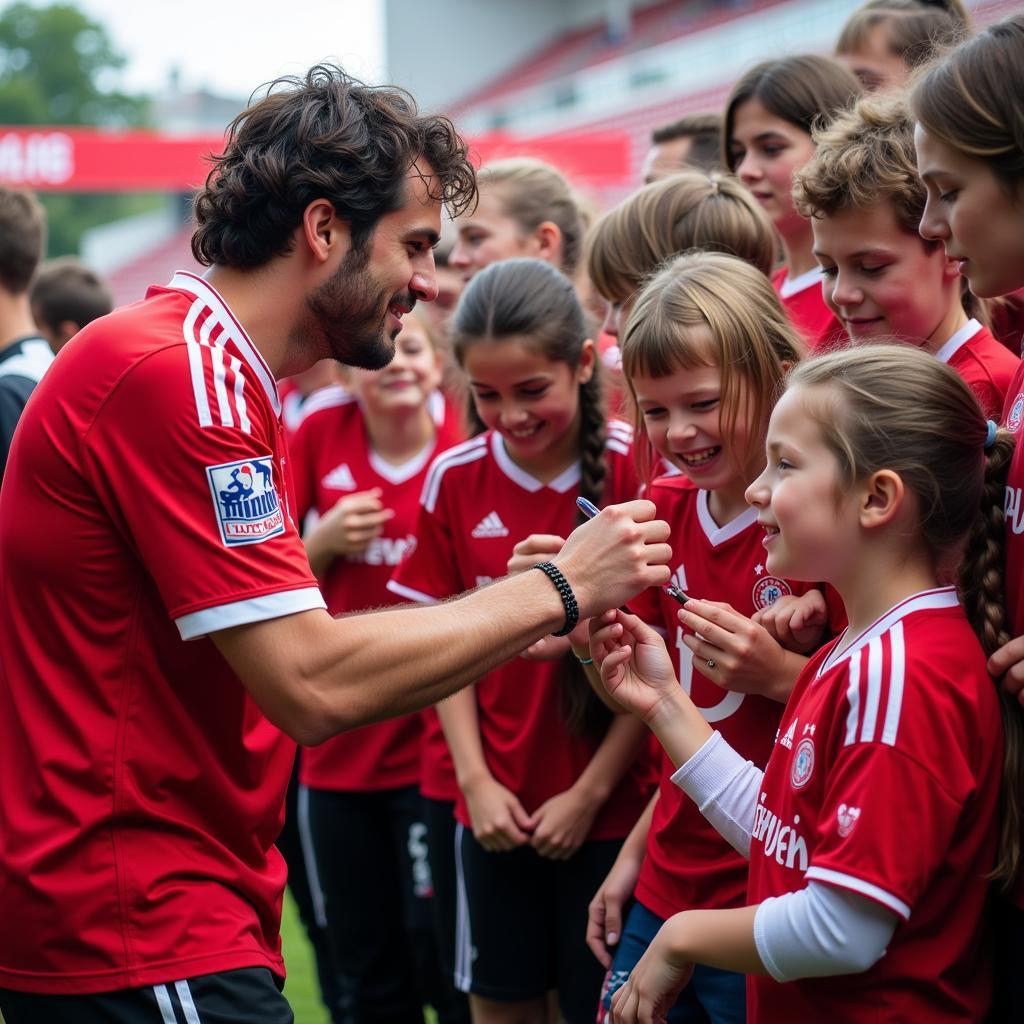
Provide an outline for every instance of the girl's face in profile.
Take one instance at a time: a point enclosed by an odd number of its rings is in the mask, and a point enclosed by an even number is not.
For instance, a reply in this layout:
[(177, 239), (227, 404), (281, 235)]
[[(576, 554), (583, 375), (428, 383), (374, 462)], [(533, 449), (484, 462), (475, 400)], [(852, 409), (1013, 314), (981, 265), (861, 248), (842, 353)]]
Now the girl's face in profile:
[(963, 154), (918, 124), (915, 130), (918, 172), (927, 188), (927, 200), (920, 227), (923, 238), (941, 241), (949, 258), (958, 262), (961, 274), (967, 278), (972, 292), (979, 297), (988, 298), (1006, 294), (1024, 286), (1024, 183), (1018, 181), (1013, 191), (997, 178), (987, 163)]
[(772, 412), (766, 438), (766, 466), (746, 491), (746, 501), (758, 510), (758, 521), (765, 531), (766, 567), (771, 574), (789, 579), (833, 582), (843, 577), (857, 558), (858, 538), (857, 501), (853, 492), (844, 496), (839, 491), (838, 460), (825, 443), (819, 423), (809, 407), (807, 390), (796, 386), (786, 391)]

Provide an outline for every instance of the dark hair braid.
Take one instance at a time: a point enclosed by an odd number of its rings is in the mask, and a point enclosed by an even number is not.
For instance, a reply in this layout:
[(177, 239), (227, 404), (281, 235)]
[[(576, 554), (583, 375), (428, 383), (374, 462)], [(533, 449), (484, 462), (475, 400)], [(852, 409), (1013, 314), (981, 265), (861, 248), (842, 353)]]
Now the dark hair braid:
[[(1010, 465), (1015, 448), (1015, 440), (1007, 430), (998, 430), (994, 445), (987, 453), (980, 509), (970, 533), (959, 573), (958, 586), (965, 611), (987, 655), (1011, 640), (1006, 621), (1004, 557), (1005, 531), (1003, 500)], [(1021, 866), (1021, 799), (1024, 780), (1024, 715), (1018, 701), (999, 685), (1000, 707), (1004, 731), (1004, 767), (1001, 794), (1001, 829), (998, 861), (992, 875), (1006, 891), (1012, 887)]]
[[(606, 415), (603, 399), (603, 385), (600, 360), (595, 353), (594, 369), (590, 380), (581, 386), (579, 395), (580, 409), (580, 471), (579, 494), (600, 508), (607, 471), (605, 458), (606, 428)], [(582, 523), (586, 519), (580, 514), (577, 522)]]

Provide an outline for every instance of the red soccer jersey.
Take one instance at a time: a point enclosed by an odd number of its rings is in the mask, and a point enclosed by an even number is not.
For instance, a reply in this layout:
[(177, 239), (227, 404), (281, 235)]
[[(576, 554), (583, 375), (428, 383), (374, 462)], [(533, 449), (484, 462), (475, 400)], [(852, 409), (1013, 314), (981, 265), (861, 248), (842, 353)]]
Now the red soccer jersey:
[[(402, 597), (423, 602), (440, 600), (506, 575), (506, 565), (516, 543), (534, 532), (565, 536), (575, 527), (579, 469), (576, 464), (545, 486), (510, 460), (499, 433), (487, 432), (442, 454), (430, 468), (423, 494), (415, 548), (397, 570), (389, 586)], [(497, 780), (516, 794), (529, 814), (548, 799), (568, 789), (578, 778), (596, 750), (597, 743), (568, 734), (560, 713), (561, 662), (532, 662), (514, 658), (482, 678), (476, 685), (480, 730), (489, 769)], [(634, 770), (627, 773), (597, 816), (589, 838), (619, 838), (629, 833), (648, 797), (649, 764), (640, 757)], [(635, 498), (639, 486), (632, 463), (631, 431), (627, 424), (611, 421), (606, 449), (607, 475), (603, 500), (604, 504)], [(459, 793), (455, 809), (459, 822), (470, 824), (464, 799)]]
[(1005, 574), (1006, 578), (1005, 591), (1009, 630), (1015, 638), (1024, 635), (1024, 442), (1024, 363), (1021, 363), (1007, 393), (1002, 420), (1003, 426), (1015, 436), (1016, 444), (1008, 474), (1004, 505), (1006, 557)]
[(815, 268), (790, 281), (787, 270), (784, 266), (773, 274), (771, 280), (782, 301), (791, 323), (800, 333), (811, 352), (844, 347), (848, 344), (848, 335), (843, 326), (826, 304), (822, 294), (822, 274), (820, 268)]
[(1001, 297), (990, 305), (988, 310), (993, 337), (1014, 355), (1020, 357), (1024, 346), (1024, 289), (1019, 289)]
[(986, 416), (995, 419), (1000, 418), (1009, 388), (1021, 361), (1000, 344), (985, 327), (972, 318), (936, 354), (937, 358), (951, 367), (964, 379), (976, 396)]
[(951, 587), (916, 594), (890, 610), (840, 654), (846, 636), (820, 650), (805, 668), (786, 708), (755, 812), (751, 849), (750, 902), (802, 889), (810, 879), (859, 893), (892, 911), (900, 919), (884, 956), (865, 973), (781, 983), (761, 977), (747, 979), (751, 1021), (904, 1022), (981, 1021), (991, 997), (991, 966), (985, 907), (996, 849), (1003, 741), (997, 693), (981, 649)]
[[(1016, 444), (1009, 469), (1004, 501), (1005, 533), (1005, 596), (1009, 630), (1014, 638), (1024, 635), (1024, 442), (1024, 363), (1022, 361), (1007, 393), (1002, 423), (1015, 436)], [(1024, 910), (1024, 872), (1017, 883), (1014, 903)]]
[[(752, 508), (720, 528), (710, 515), (707, 491), (694, 489), (685, 475), (656, 479), (647, 496), (657, 505), (658, 515), (672, 526), (673, 582), (687, 593), (703, 599), (729, 602), (740, 614), (751, 615), (784, 594), (800, 594), (811, 588), (809, 584), (793, 584), (767, 574), (764, 564), (763, 531), (756, 523), (756, 510)], [(639, 901), (663, 919), (684, 909), (744, 906), (748, 864), (702, 815), (695, 804), (670, 780), (675, 767), (663, 755), (659, 793), (635, 894)], [(654, 587), (631, 600), (630, 607), (647, 622), (665, 631), (671, 648), (677, 651), (679, 680), (705, 716), (742, 755), (762, 768), (767, 762), (783, 704), (762, 697), (724, 691), (694, 670), (690, 651), (683, 642), (684, 631), (678, 621), (679, 604)]]
[[(303, 522), (310, 511), (323, 516), (346, 494), (379, 488), (383, 507), (394, 511), (394, 517), (384, 524), (383, 531), (362, 553), (335, 560), (320, 581), (330, 613), (335, 614), (396, 603), (397, 599), (386, 587), (392, 571), (416, 542), (415, 530), (423, 482), (431, 458), (460, 439), (458, 427), (445, 412), (444, 400), (432, 403), (439, 418), (437, 440), (405, 465), (393, 466), (383, 461), (371, 448), (361, 408), (356, 398), (341, 388), (316, 396), (316, 408), (303, 417), (290, 446), (299, 520)], [(419, 783), (423, 717), (416, 713), (355, 729), (304, 751), (300, 768), (301, 783), (320, 790), (369, 791), (413, 785)]]
[(0, 902), (10, 926), (0, 930), (0, 986), (33, 992), (88, 993), (146, 985), (197, 974), (261, 965), (283, 975), (278, 922), (286, 869), (275, 847), (295, 746), (264, 717), (206, 634), (228, 627), (324, 607), (287, 504), (284, 443), (274, 378), (219, 294), (200, 278), (179, 273), (168, 288), (151, 289), (146, 299), (90, 324), (68, 345), (37, 389), (22, 419), (0, 498), (0, 643), (3, 740), (0, 744)]

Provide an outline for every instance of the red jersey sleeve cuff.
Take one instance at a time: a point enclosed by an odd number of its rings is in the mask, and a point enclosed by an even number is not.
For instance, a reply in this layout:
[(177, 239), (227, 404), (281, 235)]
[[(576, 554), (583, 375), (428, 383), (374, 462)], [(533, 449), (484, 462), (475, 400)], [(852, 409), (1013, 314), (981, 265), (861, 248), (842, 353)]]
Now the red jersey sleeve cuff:
[(204, 609), (178, 617), (175, 622), (183, 640), (195, 639), (226, 628), (258, 622), (310, 610), (327, 608), (319, 587), (308, 587), (260, 596)]
[(891, 893), (874, 884), (848, 874), (834, 870), (813, 865), (808, 868), (805, 877), (809, 880), (814, 880), (858, 893), (882, 905), (896, 914), (903, 920), (908, 920), (911, 913), (910, 906)]

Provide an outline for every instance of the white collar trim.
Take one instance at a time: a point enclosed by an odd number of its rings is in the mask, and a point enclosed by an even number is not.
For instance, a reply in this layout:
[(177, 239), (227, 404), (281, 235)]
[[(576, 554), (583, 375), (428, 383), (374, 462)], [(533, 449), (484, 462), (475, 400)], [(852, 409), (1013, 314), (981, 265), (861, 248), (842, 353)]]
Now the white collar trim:
[(833, 650), (822, 663), (815, 677), (819, 678), (826, 672), (850, 657), (854, 652), (862, 648), (873, 639), (881, 636), (900, 620), (918, 611), (951, 608), (959, 606), (959, 599), (955, 587), (945, 587), (920, 592), (910, 596), (892, 607), (863, 632), (839, 655), (834, 654), (842, 645), (848, 632), (848, 628), (841, 634)]
[(782, 298), (788, 298), (802, 291), (815, 285), (820, 285), (823, 277), (823, 272), (821, 266), (816, 266), (795, 278), (791, 277), (788, 272), (780, 284), (779, 293)]
[(187, 271), (177, 271), (167, 287), (188, 292), (203, 301), (213, 312), (226, 335), (234, 344), (261, 384), (277, 416), (281, 416), (281, 406), (275, 379), (262, 356), (224, 299), (209, 282)]
[(711, 514), (709, 506), (709, 492), (703, 489), (698, 491), (697, 498), (697, 511), (700, 524), (708, 540), (713, 546), (717, 546), (738, 535), (757, 521), (757, 510), (751, 506), (732, 520), (722, 526), (718, 526)]
[(422, 471), (432, 456), (436, 447), (436, 440), (432, 440), (419, 453), (403, 463), (398, 465), (391, 464), (386, 461), (374, 450), (369, 450), (368, 460), (371, 467), (378, 475), (393, 485), (399, 485), (406, 482), (414, 477)]
[(972, 318), (961, 328), (935, 353), (935, 357), (941, 362), (948, 363), (955, 353), (982, 329), (982, 324), (977, 320)]
[(491, 435), (491, 451), (497, 465), (507, 477), (532, 494), (546, 487), (560, 493), (565, 493), (578, 484), (580, 477), (580, 466), (577, 460), (557, 477), (545, 484), (534, 477), (516, 464), (509, 455), (500, 434), (495, 430)]

